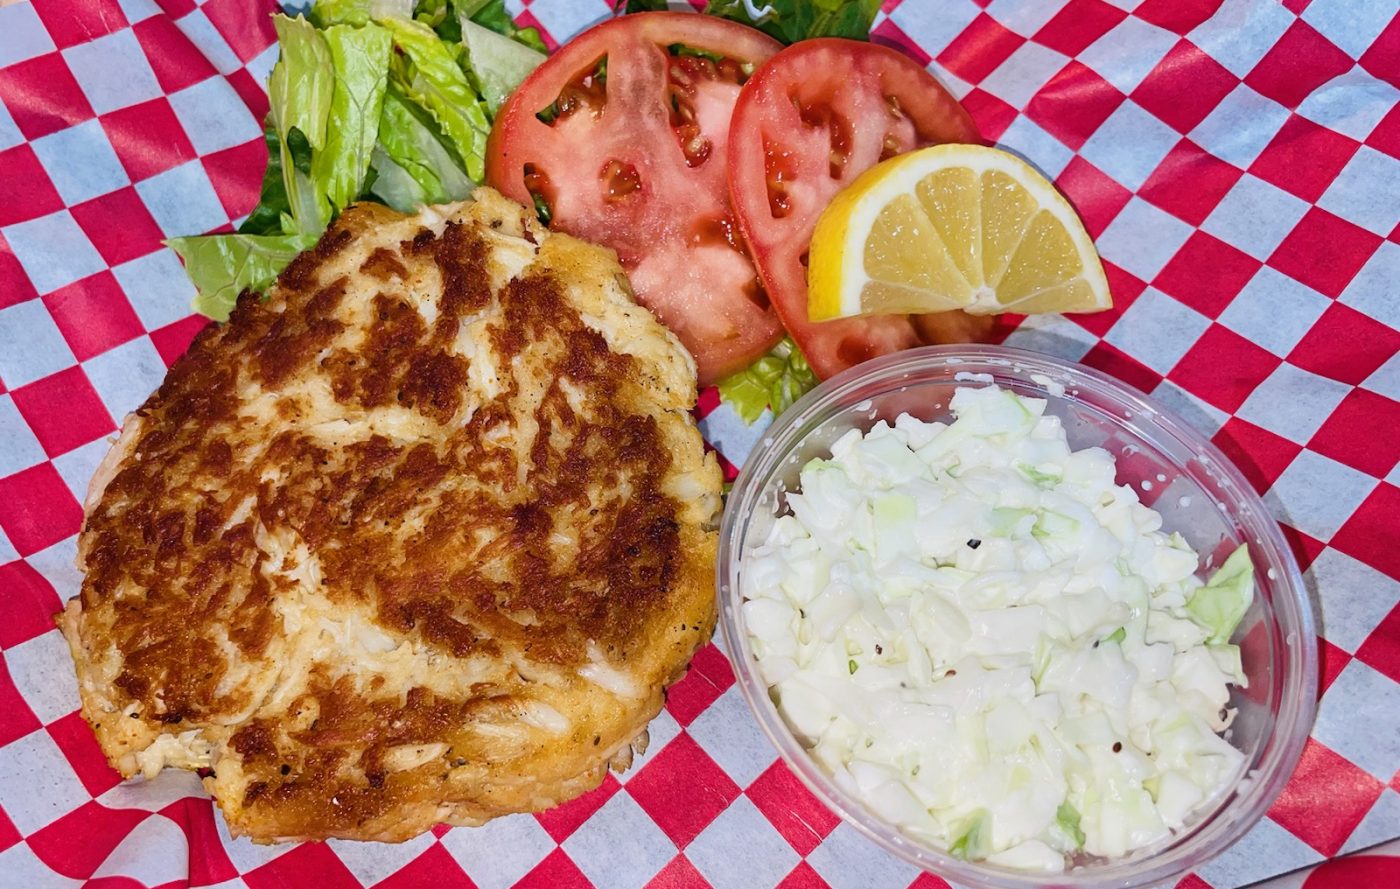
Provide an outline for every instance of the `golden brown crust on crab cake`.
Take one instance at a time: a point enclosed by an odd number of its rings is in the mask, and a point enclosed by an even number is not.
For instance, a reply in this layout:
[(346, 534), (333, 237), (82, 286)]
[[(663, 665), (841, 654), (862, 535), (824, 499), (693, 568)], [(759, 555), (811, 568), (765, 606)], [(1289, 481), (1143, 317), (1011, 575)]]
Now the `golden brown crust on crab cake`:
[(404, 217), (380, 207), (356, 206), (282, 273), (266, 300), (244, 295), (227, 324), (207, 328), (135, 415), (94, 481), (79, 550), (86, 581), (59, 619), (77, 663), (84, 711), (111, 763), (128, 777), (169, 766), (212, 769), (205, 781), (235, 833), (261, 840), (344, 838), (402, 841), (440, 822), (471, 825), (507, 813), (543, 809), (598, 785), (610, 760), (622, 764), (714, 623), (713, 569), (721, 476), (689, 413), (696, 397), (694, 364), (675, 338), (633, 300), (613, 253), (543, 229), (519, 206), (484, 188), (471, 202)]

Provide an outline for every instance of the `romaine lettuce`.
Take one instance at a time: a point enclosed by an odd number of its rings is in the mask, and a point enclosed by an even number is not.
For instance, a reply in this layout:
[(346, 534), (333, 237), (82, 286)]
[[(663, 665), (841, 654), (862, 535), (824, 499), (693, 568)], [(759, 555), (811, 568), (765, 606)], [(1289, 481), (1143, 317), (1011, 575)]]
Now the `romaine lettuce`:
[(881, 0), (711, 0), (706, 9), (707, 13), (752, 25), (785, 43), (817, 37), (842, 37), (856, 39), (867, 39), (873, 20), (881, 5)]
[[(283, 216), (290, 216), (291, 210), (282, 174), (280, 137), (269, 119), (264, 128), (264, 138), (269, 158), (263, 177), (258, 204), (252, 212), (239, 227), (239, 233), (259, 235), (281, 234), (283, 230)], [(309, 171), (309, 157), (304, 164)]]
[(316, 190), (308, 172), (298, 167), (293, 158), (292, 135), (299, 132), (313, 152), (324, 145), (334, 88), (335, 70), (330, 51), (321, 33), (303, 17), (291, 18), (279, 15), (273, 18), (278, 37), (280, 56), (271, 73), (269, 81), (269, 115), (279, 139), (280, 160), (285, 191), (295, 232), (315, 234), (324, 230), (331, 218), (330, 204), (325, 195)]
[(317, 0), (310, 13), (311, 21), (318, 27), (323, 28), (338, 24), (362, 25), (373, 19), (388, 18), (411, 18), (414, 10), (414, 0)]
[(770, 406), (776, 416), (817, 384), (816, 377), (801, 352), (789, 337), (781, 341), (765, 356), (746, 369), (720, 382), (718, 387), (721, 398), (732, 406), (745, 423), (754, 423)]
[(297, 254), (313, 245), (319, 236), (312, 234), (260, 235), (225, 234), (208, 236), (174, 238), (164, 242), (182, 258), (187, 272), (198, 291), (192, 307), (199, 313), (219, 321), (226, 320), (240, 293), (246, 290), (262, 292)]
[[(505, 36), (541, 54), (547, 53), (547, 49), (538, 31), (534, 27), (521, 28), (516, 26), (504, 4), (504, 0), (453, 0), (460, 22), (470, 21), (480, 26)], [(449, 0), (434, 0), (446, 4)]]
[(469, 83), (458, 59), (459, 49), (441, 41), (431, 28), (419, 22), (385, 18), (382, 23), (393, 35), (395, 45), (411, 60), (411, 65), (395, 69), (392, 74), (407, 97), (430, 114), (457, 150), (471, 179), (478, 182), (484, 178), (484, 152), (490, 124), (484, 105)]
[(327, 198), (334, 212), (339, 212), (360, 195), (379, 130), (392, 42), (388, 30), (373, 24), (359, 26), (337, 25), (327, 28), (323, 33), (330, 52), (335, 78), (324, 147), (312, 154), (311, 183)]
[(339, 212), (355, 200), (378, 200), (405, 212), (420, 205), (464, 198), (484, 176), (484, 148), (490, 125), (489, 115), (542, 57), (531, 48), (544, 49), (536, 31), (516, 28), (499, 0), (318, 0), (307, 17), (275, 16), (280, 53), (269, 80), (269, 112), (264, 129), (270, 155), (257, 205), (234, 235), (177, 238), (172, 240), (198, 290), (194, 309), (222, 321), (242, 290), (265, 288), (300, 249), (310, 246)]
[(408, 212), (421, 205), (462, 199), (468, 195), (475, 185), (437, 134), (435, 126), (427, 116), (416, 111), (397, 88), (391, 86), (385, 96), (379, 133), (379, 143), (375, 150), (373, 165), (378, 175), (371, 189), (373, 195), (401, 212)]
[(464, 14), (460, 18), (462, 41), (467, 53), (467, 60), (475, 76), (489, 113), (494, 116), (497, 110), (519, 83), (546, 59), (544, 54), (498, 32), (476, 23)]

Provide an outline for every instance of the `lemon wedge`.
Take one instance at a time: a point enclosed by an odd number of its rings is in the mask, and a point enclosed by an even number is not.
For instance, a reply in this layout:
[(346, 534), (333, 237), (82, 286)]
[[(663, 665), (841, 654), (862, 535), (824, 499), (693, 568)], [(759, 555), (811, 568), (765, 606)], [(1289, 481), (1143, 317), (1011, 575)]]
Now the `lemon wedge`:
[(1094, 245), (1072, 207), (1050, 182), (1022, 160), (1001, 150), (976, 145), (952, 144), (925, 148), (891, 158), (869, 169), (837, 195), (818, 220), (810, 245), (808, 312), (813, 321), (872, 314), (923, 313), (960, 309), (973, 314), (1072, 312), (1092, 312), (1112, 307), (1109, 289)]

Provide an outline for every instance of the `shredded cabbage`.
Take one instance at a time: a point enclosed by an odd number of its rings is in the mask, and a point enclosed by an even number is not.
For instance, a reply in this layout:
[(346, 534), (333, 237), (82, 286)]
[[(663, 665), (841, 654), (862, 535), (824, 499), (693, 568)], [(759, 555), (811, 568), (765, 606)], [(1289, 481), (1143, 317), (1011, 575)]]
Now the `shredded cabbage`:
[(744, 613), (759, 667), (789, 725), (836, 781), (904, 831), (961, 857), (1043, 872), (1059, 872), (1076, 852), (1112, 857), (1163, 840), (1220, 796), (1243, 763), (1243, 755), (1219, 735), (1231, 721), (1230, 687), (1246, 684), (1238, 647), (1227, 643), (1253, 598), (1253, 579), (1247, 551), (1242, 546), (1207, 583), (1197, 577), (1198, 555), (1126, 486), (1116, 484), (1114, 459), (1100, 448), (1071, 451), (1059, 419), (1045, 413), (1046, 403), (991, 386), (959, 389), (952, 398), (953, 424), (923, 423), (909, 416), (845, 435), (802, 469), (800, 491), (787, 495), (792, 513), (777, 519), (767, 540), (746, 556)]
[(1242, 544), (1231, 555), (1206, 585), (1195, 592), (1185, 606), (1197, 622), (1211, 631), (1210, 640), (1213, 644), (1227, 641), (1245, 613), (1253, 597), (1253, 568), (1246, 546)]

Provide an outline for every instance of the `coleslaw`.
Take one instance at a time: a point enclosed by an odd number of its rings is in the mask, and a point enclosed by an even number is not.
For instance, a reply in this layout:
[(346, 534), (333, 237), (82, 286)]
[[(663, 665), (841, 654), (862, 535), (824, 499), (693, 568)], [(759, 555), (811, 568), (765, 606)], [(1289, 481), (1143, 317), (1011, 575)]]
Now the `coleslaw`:
[(991, 386), (963, 386), (951, 399), (954, 423), (925, 423), (907, 415), (835, 441), (829, 459), (811, 461), (801, 472), (801, 492), (787, 495), (792, 514), (778, 517), (766, 541), (744, 560), (744, 613), (757, 663), (788, 725), (835, 781), (906, 832), (965, 858), (1045, 872), (1061, 871), (1075, 854), (1116, 857), (1167, 838), (1227, 789), (1245, 757), (1223, 737), (1231, 722), (1230, 687), (1246, 685), (1238, 648), (1228, 641), (1253, 598), (1253, 567), (1242, 546), (1204, 583), (1197, 575), (1199, 556), (1127, 487), (1116, 484), (1114, 458), (1099, 447), (1071, 451), (1059, 419), (1044, 414), (1046, 403)]

